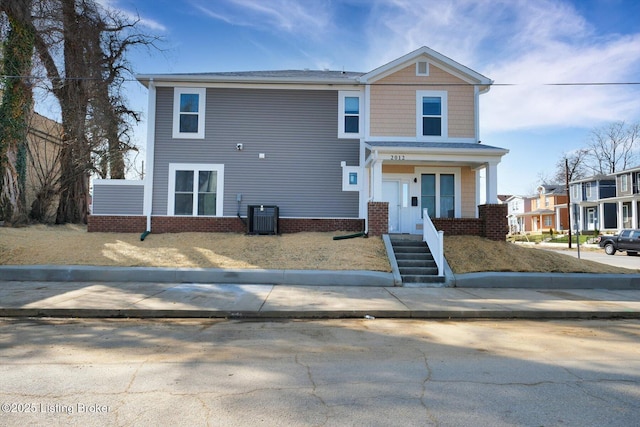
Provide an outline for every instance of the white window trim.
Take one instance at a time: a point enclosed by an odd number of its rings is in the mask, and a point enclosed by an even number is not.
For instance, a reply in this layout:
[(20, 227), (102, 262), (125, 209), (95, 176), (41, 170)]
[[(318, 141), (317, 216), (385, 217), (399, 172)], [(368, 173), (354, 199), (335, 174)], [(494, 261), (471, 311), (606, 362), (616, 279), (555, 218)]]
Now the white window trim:
[(581, 201), (582, 198), (580, 193), (581, 185), (582, 184), (574, 184), (572, 187), (572, 195), (573, 201)]
[[(448, 168), (444, 167), (440, 168), (426, 168), (416, 167), (415, 172), (419, 178), (423, 174), (435, 174), (436, 182), (435, 181), (436, 189), (436, 214), (435, 218), (440, 218), (440, 174), (453, 174), (454, 176), (455, 193), (454, 214), (454, 218), (461, 218), (462, 206), (462, 193), (461, 170), (460, 168)], [(422, 191), (420, 187), (419, 192), (419, 197), (421, 197)], [(422, 211), (421, 204), (419, 204), (421, 213)]]
[[(416, 62), (416, 76), (429, 76), (429, 72), (430, 66), (429, 62), (425, 60), (420, 60)], [(422, 63), (426, 63), (426, 72), (424, 73), (420, 73), (419, 68), (419, 64)]]
[[(363, 99), (364, 99), (362, 92), (358, 91), (338, 91), (338, 138), (345, 139), (355, 139), (359, 138), (363, 135), (364, 121), (363, 107), (364, 107)], [(359, 100), (359, 113), (358, 115), (359, 121), (358, 125), (359, 133), (346, 133), (344, 124), (345, 120), (345, 97), (357, 97)]]
[[(168, 199), (167, 215), (171, 216), (175, 216), (175, 179), (176, 171), (181, 170), (193, 171), (196, 177), (200, 171), (213, 171), (217, 172), (216, 203), (216, 213), (215, 217), (219, 217), (223, 216), (224, 184), (224, 164), (201, 164), (179, 163), (169, 163)], [(213, 217), (210, 215), (197, 215), (197, 179), (194, 179), (194, 198), (192, 215), (180, 215), (178, 216), (209, 217)]]
[[(204, 139), (205, 135), (205, 116), (206, 94), (206, 88), (175, 87), (174, 90), (173, 113), (173, 133), (172, 135), (174, 139)], [(198, 117), (198, 130), (196, 133), (188, 132), (180, 132), (180, 96), (183, 94), (196, 94), (199, 96)]]
[(591, 187), (591, 183), (586, 183), (585, 188), (585, 195), (587, 200), (589, 200), (590, 199), (592, 194)]
[(624, 174), (625, 175), (621, 175), (621, 192), (625, 192), (624, 193), (628, 192), (628, 175)]
[[(448, 138), (448, 91), (416, 91), (416, 138), (419, 140), (443, 140)], [(441, 97), (441, 136), (433, 136), (423, 135), (422, 104), (423, 97)]]

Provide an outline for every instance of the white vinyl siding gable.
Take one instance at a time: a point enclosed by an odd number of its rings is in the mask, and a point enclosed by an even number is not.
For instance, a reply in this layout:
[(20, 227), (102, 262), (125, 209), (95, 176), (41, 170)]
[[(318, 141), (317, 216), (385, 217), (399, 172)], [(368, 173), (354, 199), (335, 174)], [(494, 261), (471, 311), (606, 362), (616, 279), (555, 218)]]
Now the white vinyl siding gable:
[(205, 135), (205, 119), (206, 89), (202, 88), (188, 88), (176, 87), (174, 90), (173, 113), (173, 131), (172, 135), (174, 139), (204, 139)]

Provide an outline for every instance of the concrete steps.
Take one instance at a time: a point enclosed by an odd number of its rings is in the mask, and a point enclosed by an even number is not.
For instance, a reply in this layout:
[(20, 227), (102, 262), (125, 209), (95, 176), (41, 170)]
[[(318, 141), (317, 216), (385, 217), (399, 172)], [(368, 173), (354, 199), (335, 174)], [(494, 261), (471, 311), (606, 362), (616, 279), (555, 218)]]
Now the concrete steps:
[(390, 236), (390, 240), (396, 259), (401, 277), (404, 284), (437, 284), (445, 282), (445, 278), (438, 276), (438, 269), (435, 261), (427, 245), (423, 241), (401, 236)]

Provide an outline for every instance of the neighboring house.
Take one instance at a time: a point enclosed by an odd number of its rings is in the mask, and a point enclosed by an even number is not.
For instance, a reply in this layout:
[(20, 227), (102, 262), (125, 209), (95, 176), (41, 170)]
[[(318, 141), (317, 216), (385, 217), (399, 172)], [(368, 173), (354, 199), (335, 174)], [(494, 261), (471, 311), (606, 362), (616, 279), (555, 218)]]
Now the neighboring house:
[(519, 214), (518, 217), (524, 224), (524, 231), (543, 233), (541, 232), (560, 231), (567, 230), (569, 225), (566, 190), (564, 185), (558, 184), (552, 184), (548, 185), (540, 185), (537, 189), (537, 196), (529, 198), (530, 204), (530, 208)]
[(530, 199), (522, 196), (515, 195), (509, 197), (504, 201), (508, 206), (508, 217), (509, 234), (518, 234), (531, 230), (526, 230), (525, 225), (525, 221), (523, 215), (527, 210), (530, 210)]
[(638, 204), (640, 200), (640, 166), (608, 175), (600, 175), (571, 183), (571, 203), (576, 205), (577, 217), (584, 230), (616, 231), (626, 228), (636, 228), (640, 227)]
[(610, 175), (615, 179), (616, 197), (611, 200), (616, 202), (617, 219), (618, 230), (625, 228), (636, 228), (640, 227), (638, 206), (640, 199), (640, 167), (629, 169)]
[(29, 119), (27, 139), (28, 153), (26, 180), (26, 205), (32, 216), (41, 221), (49, 222), (54, 220), (58, 202), (58, 182), (60, 170), (59, 156), (63, 132), (61, 124), (37, 113), (32, 112)]
[(617, 203), (613, 200), (616, 196), (616, 181), (615, 177), (604, 175), (598, 175), (583, 179), (570, 182), (570, 188), (572, 211), (572, 228), (582, 231), (607, 230), (614, 230), (618, 229), (617, 208)]
[[(451, 234), (506, 234), (506, 205), (480, 205), (481, 184), (487, 201), (497, 200), (497, 165), (508, 150), (479, 143), (479, 96), (489, 90), (492, 80), (424, 46), (368, 73), (306, 70), (145, 75), (136, 78), (149, 89), (149, 126), (147, 146), (147, 172), (144, 181), (94, 180), (93, 212), (89, 219), (89, 231), (247, 231), (243, 221), (249, 206), (278, 207), (279, 232), (344, 230), (365, 231), (373, 235), (385, 233), (422, 233), (424, 208), (437, 226)], [(481, 170), (486, 179), (480, 181)]]

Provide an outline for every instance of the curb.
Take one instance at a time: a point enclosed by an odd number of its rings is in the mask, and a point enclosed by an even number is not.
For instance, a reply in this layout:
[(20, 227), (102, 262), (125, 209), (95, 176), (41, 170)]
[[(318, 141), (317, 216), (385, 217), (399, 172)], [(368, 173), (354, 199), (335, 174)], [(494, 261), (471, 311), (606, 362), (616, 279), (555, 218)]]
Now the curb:
[(262, 320), (313, 319), (365, 319), (369, 320), (382, 319), (464, 320), (485, 319), (562, 320), (567, 319), (640, 319), (640, 311), (556, 311), (548, 310), (538, 311), (516, 310), (419, 310), (393, 311), (331, 310), (301, 311), (297, 310), (283, 311), (231, 311), (209, 310), (154, 310), (132, 309), (16, 309), (0, 309), (0, 317), (13, 318), (29, 318), (40, 317), (63, 318), (115, 318), (164, 319), (189, 319), (193, 318), (208, 319), (247, 320), (258, 319)]
[(462, 288), (505, 288), (548, 289), (596, 289), (619, 290), (635, 290), (640, 289), (640, 274), (600, 274), (578, 273), (520, 273), (506, 272), (502, 273), (488, 272), (455, 275), (455, 287)]
[(76, 282), (144, 282), (167, 283), (208, 283), (253, 284), (329, 286), (360, 286), (393, 287), (396, 283), (392, 273), (361, 270), (276, 270), (254, 269), (239, 270), (221, 269), (204, 269), (140, 267), (116, 267), (37, 265), (35, 266), (0, 266), (0, 277), (5, 281), (53, 281)]

